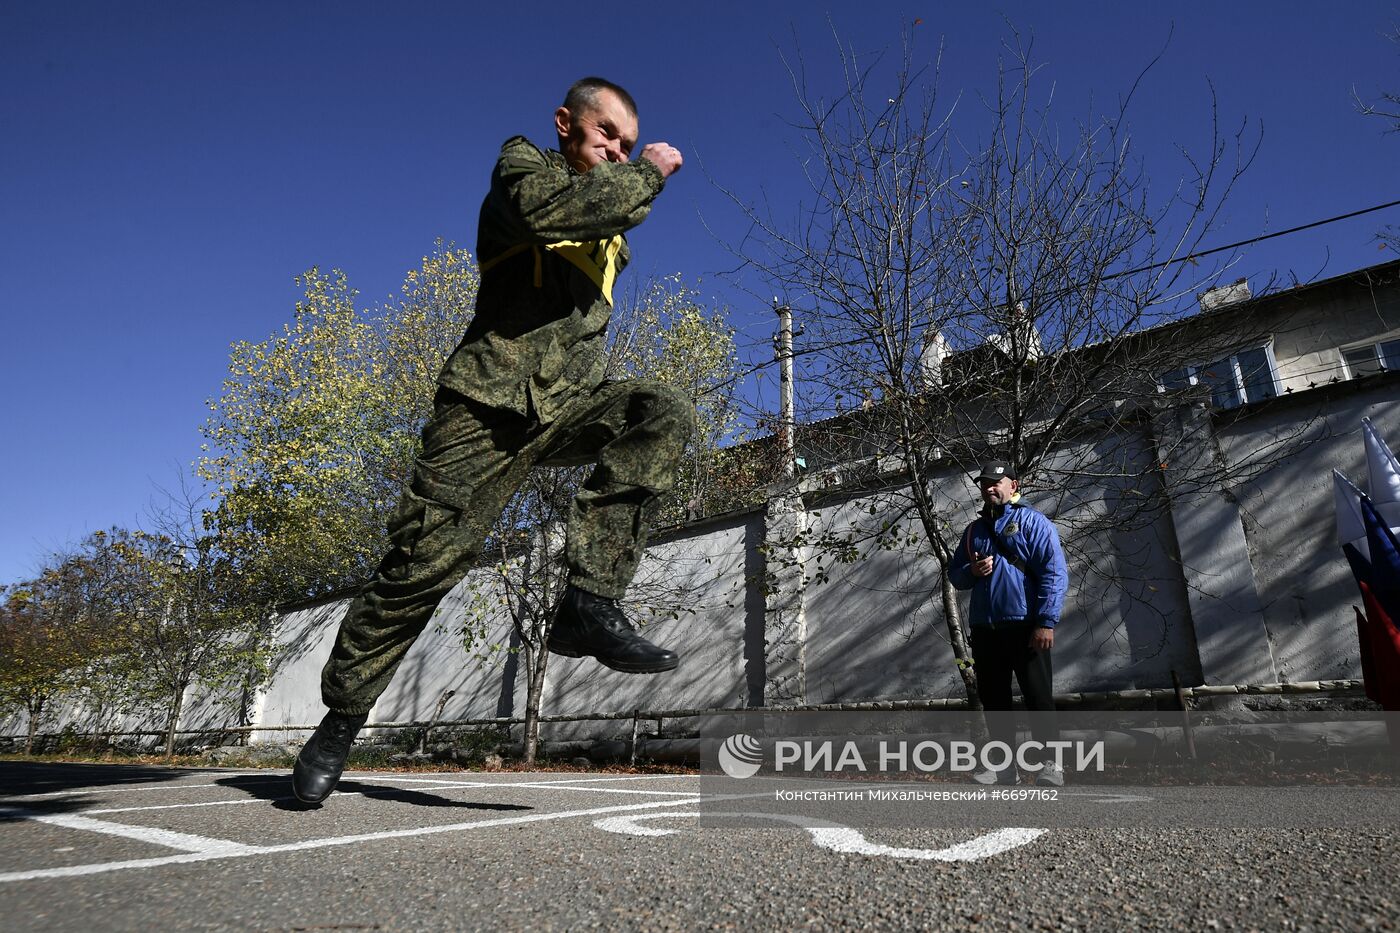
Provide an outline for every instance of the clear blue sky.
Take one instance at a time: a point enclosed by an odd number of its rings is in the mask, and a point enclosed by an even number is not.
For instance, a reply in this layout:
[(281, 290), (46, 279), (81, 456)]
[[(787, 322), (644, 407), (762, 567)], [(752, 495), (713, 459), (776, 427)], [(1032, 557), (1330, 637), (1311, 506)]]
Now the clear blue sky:
[[(777, 53), (802, 48), (814, 85), (837, 89), (831, 27), (862, 51), (895, 50), (908, 23), (925, 58), (944, 40), (943, 91), (974, 92), (991, 84), (1006, 18), (1033, 37), (1067, 122), (1095, 101), (1111, 104), (1164, 43), (1167, 52), (1139, 92), (1131, 122), (1157, 185), (1174, 182), (1173, 145), (1198, 143), (1209, 117), (1207, 77), (1215, 81), (1223, 122), (1263, 121), (1264, 147), (1214, 239), (1225, 242), (1400, 198), (1400, 136), (1355, 113), (1350, 94), (1400, 90), (1400, 46), (1384, 37), (1400, 23), (1400, 0), (1329, 5), (1307, 2), (841, 3), (829, 15), (814, 3), (579, 4), (95, 2), (10, 1), (0, 6), (0, 437), (0, 585), (26, 577), (46, 554), (98, 528), (138, 523), (157, 485), (172, 486), (197, 454), (205, 400), (218, 394), (231, 341), (263, 339), (286, 321), (298, 296), (292, 278), (312, 265), (344, 269), (368, 305), (384, 300), (439, 236), (472, 248), (477, 210), (499, 143), (518, 132), (550, 145), (550, 113), (573, 78), (597, 72), (628, 86), (639, 100), (643, 141), (665, 139), (688, 156), (648, 221), (632, 235), (635, 276), (679, 272), (733, 305), (735, 325), (761, 355), (773, 315), (716, 275), (733, 264), (701, 218), (723, 237), (742, 229), (715, 183), (783, 204), (794, 196), (795, 100)], [(1254, 248), (1236, 274), (1327, 276), (1390, 258), (1371, 239), (1379, 224), (1400, 222), (1399, 209)]]

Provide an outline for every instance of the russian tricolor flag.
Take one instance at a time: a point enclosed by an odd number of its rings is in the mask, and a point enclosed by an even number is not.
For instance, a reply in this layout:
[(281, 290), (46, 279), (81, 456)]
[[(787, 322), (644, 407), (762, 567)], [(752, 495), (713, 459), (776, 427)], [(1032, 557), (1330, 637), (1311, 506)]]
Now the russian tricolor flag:
[(1339, 539), (1362, 594), (1365, 613), (1357, 610), (1357, 626), (1366, 695), (1388, 711), (1400, 710), (1400, 591), (1400, 544), (1395, 533), (1400, 524), (1400, 463), (1368, 418), (1363, 420), (1371, 495), (1366, 495), (1338, 471), (1333, 470)]

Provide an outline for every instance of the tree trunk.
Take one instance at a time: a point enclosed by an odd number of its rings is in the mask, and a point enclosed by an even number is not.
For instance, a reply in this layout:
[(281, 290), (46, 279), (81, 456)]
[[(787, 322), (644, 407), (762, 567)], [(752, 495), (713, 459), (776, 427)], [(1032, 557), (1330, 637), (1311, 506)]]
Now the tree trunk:
[(527, 699), (524, 720), (524, 763), (528, 766), (534, 765), (538, 747), (539, 719), (549, 657), (546, 632), (545, 636), (527, 659), (528, 672)]
[[(253, 725), (253, 706), (255, 698), (255, 691), (252, 674), (245, 674), (241, 681), (238, 726), (247, 727)], [(236, 744), (246, 746), (251, 745), (251, 731), (240, 731), (236, 740)]]
[[(954, 588), (948, 574), (948, 567), (952, 556), (938, 531), (939, 525), (932, 503), (927, 496), (921, 455), (911, 442), (905, 449), (910, 462), (911, 482), (909, 487), (913, 497), (917, 514), (930, 549), (939, 565), (939, 577), (943, 614), (956, 664), (964, 686), (970, 709), (976, 711), (982, 709), (972, 657)], [(911, 436), (906, 428), (905, 437)]]
[(181, 715), (185, 690), (188, 685), (177, 685), (169, 715), (166, 733), (165, 758), (170, 759), (173, 755), (175, 737)]
[(106, 703), (99, 699), (93, 709), (92, 725), (93, 741), (95, 745), (94, 751), (101, 751), (107, 748), (108, 743), (104, 738), (104, 734), (102, 730), (104, 720), (106, 713)]
[(983, 709), (972, 657), (962, 622), (960, 609), (956, 596), (956, 590), (952, 585), (945, 565), (940, 572), (940, 585), (944, 617), (957, 664), (969, 702), (969, 708), (975, 711)]
[(39, 723), (45, 704), (45, 698), (41, 696), (32, 697), (27, 704), (28, 720), (28, 731), (25, 751), (26, 755), (32, 756)]

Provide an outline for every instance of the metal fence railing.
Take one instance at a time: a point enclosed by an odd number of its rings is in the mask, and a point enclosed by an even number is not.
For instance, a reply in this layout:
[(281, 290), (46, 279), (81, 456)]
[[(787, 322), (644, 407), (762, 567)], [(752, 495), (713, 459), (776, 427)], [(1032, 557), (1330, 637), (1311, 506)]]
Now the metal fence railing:
[[(965, 699), (896, 699), (851, 702), (738, 708), (689, 708), (550, 715), (538, 717), (541, 724), (579, 722), (631, 721), (634, 740), (642, 722), (655, 722), (659, 734), (665, 720), (744, 713), (843, 712), (950, 710), (968, 707)], [(1057, 708), (1125, 703), (1167, 702), (1218, 697), (1317, 694), (1360, 694), (1364, 686), (1360, 680), (1310, 681), (1312, 682), (1197, 686), (1056, 694), (1055, 699)], [(524, 724), (524, 717), (493, 717), (481, 718), (420, 720), (366, 723), (365, 730), (429, 729), (508, 727)], [(317, 727), (312, 724), (239, 725), (175, 731), (177, 737), (309, 732)], [(83, 733), (69, 731), (36, 733), (35, 739), (69, 738), (166, 737), (166, 730), (103, 730)], [(0, 740), (27, 741), (28, 733), (0, 736)]]

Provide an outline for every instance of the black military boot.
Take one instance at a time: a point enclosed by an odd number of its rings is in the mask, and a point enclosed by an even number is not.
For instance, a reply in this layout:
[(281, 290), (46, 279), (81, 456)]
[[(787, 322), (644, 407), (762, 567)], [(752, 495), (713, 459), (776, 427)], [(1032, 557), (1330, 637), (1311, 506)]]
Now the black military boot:
[(656, 646), (641, 636), (615, 600), (597, 596), (570, 586), (566, 588), (551, 630), (548, 645), (550, 651), (568, 657), (592, 656), (611, 669), (631, 673), (657, 673), (675, 669), (679, 662), (678, 655), (673, 651)]
[(340, 778), (356, 735), (367, 720), (367, 715), (351, 716), (329, 711), (301, 751), (294, 767), (293, 786), (295, 796), (304, 803), (319, 804), (331, 793)]

